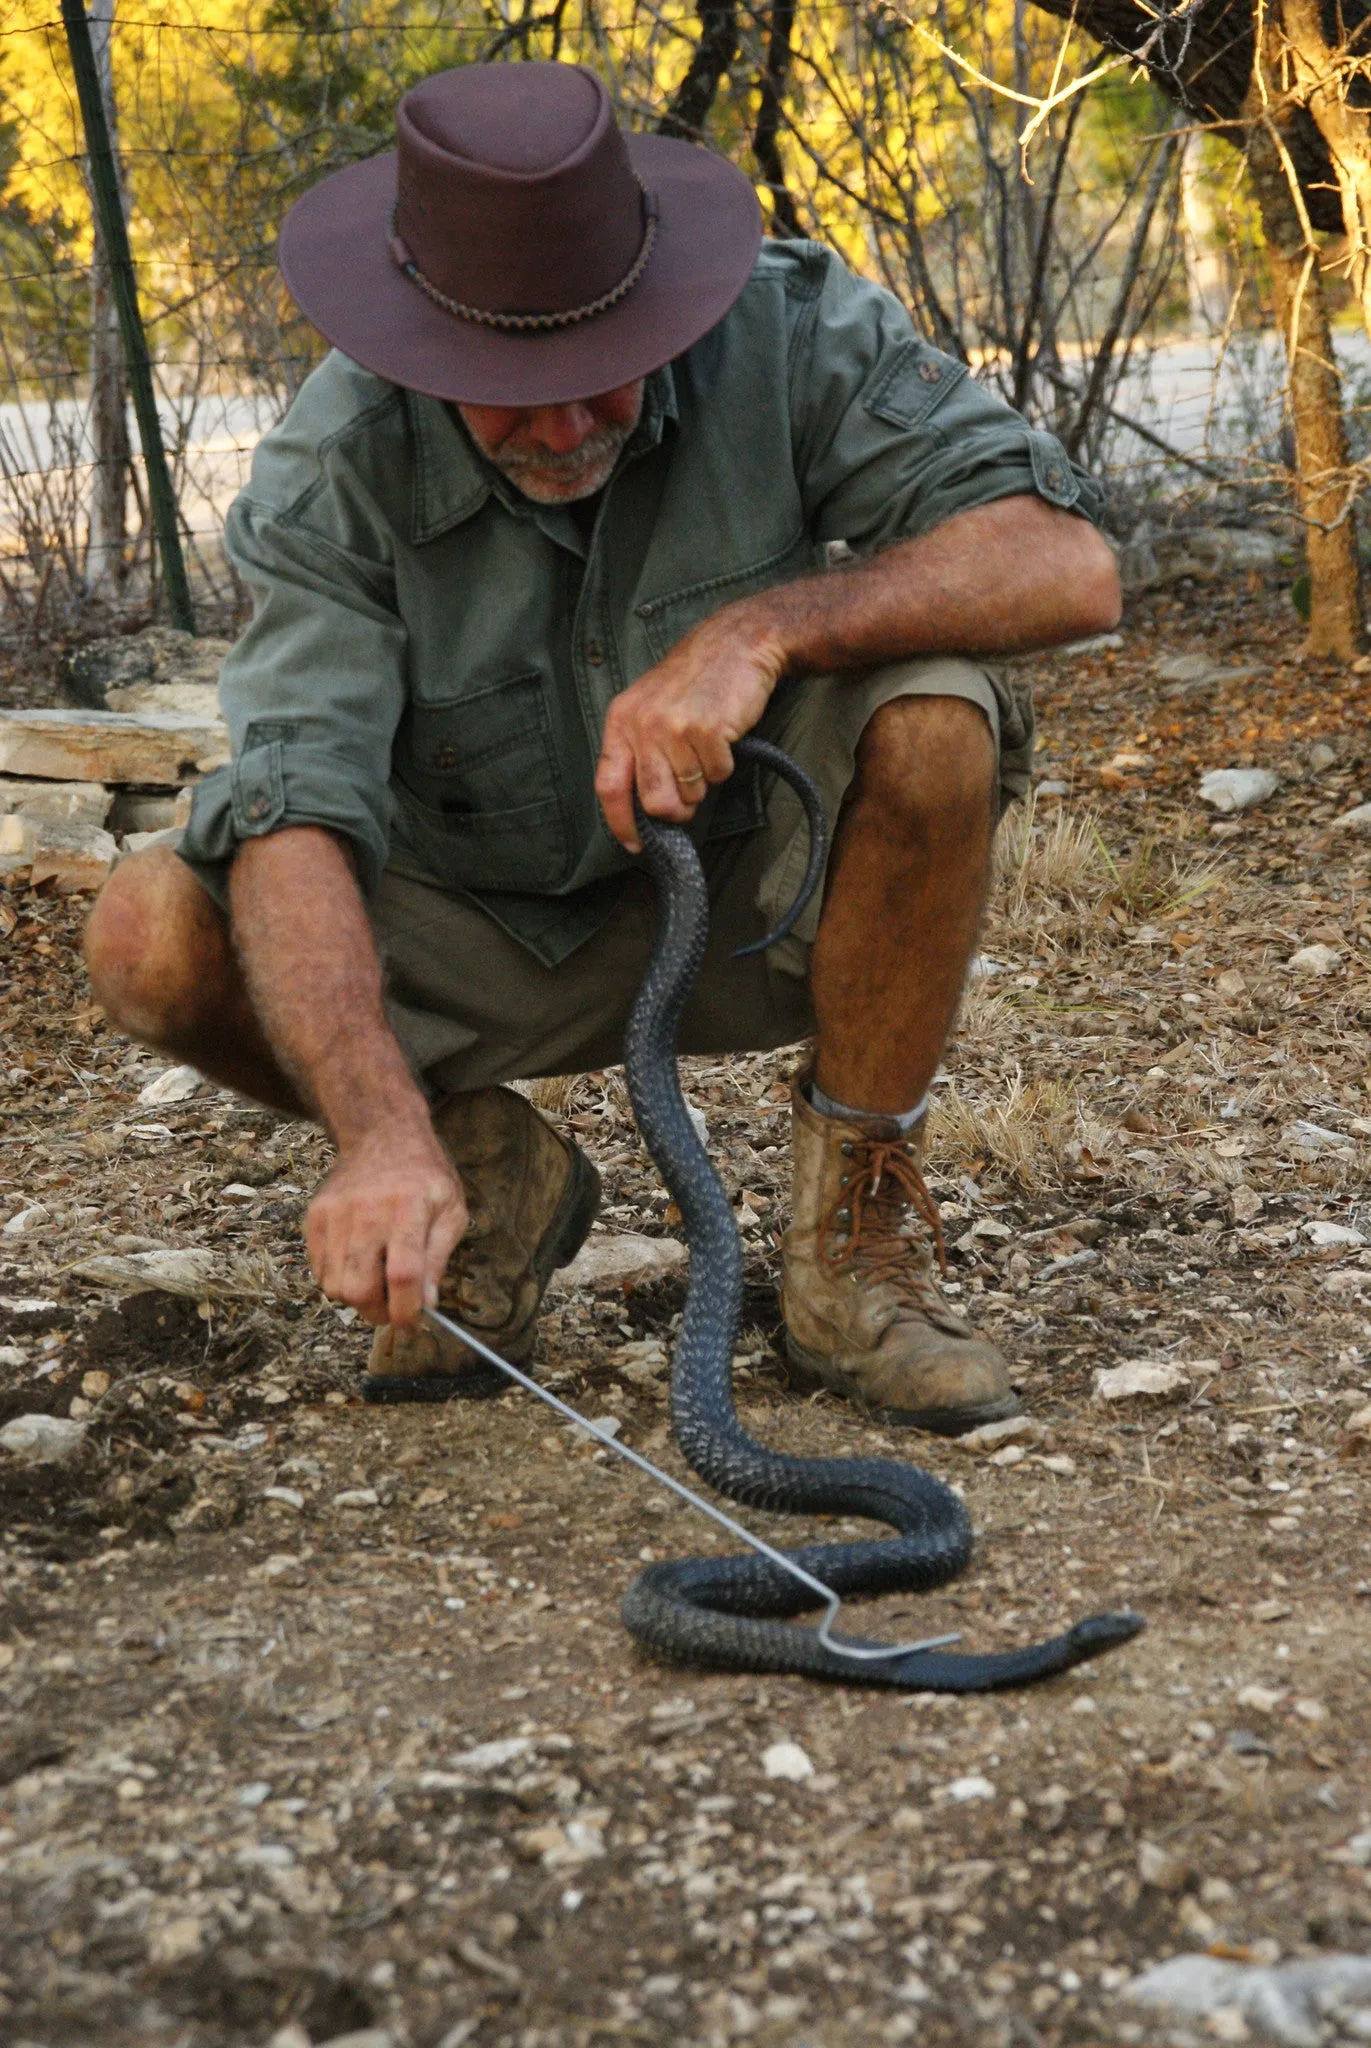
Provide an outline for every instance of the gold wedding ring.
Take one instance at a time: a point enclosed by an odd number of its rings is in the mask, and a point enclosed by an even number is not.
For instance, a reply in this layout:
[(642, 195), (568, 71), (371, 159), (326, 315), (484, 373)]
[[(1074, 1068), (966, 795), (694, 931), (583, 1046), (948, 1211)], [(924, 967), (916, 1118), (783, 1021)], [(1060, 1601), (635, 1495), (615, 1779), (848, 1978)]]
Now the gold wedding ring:
[(697, 769), (686, 773), (675, 773), (675, 779), (679, 787), (692, 786), (706, 781), (705, 773), (701, 770)]

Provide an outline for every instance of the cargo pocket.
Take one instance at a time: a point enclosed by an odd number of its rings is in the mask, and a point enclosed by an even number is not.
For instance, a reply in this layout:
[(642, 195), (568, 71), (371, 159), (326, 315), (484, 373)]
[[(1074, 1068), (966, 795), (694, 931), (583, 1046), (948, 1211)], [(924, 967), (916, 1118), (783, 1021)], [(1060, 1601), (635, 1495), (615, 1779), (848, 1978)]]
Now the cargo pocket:
[(570, 857), (569, 827), (542, 675), (534, 671), (441, 703), (412, 700), (394, 746), (395, 793), (403, 818), (403, 833), (436, 879), (464, 889), (539, 892), (557, 888), (565, 879)]

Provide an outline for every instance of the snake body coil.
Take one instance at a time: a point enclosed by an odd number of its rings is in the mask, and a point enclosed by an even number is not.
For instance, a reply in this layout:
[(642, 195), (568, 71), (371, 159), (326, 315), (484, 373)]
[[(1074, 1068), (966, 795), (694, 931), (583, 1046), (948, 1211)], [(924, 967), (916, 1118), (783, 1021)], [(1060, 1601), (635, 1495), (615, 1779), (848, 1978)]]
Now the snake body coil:
[[(625, 1036), (626, 1077), (639, 1128), (682, 1215), (690, 1253), (690, 1280), (671, 1376), (671, 1416), (678, 1447), (695, 1473), (732, 1500), (770, 1512), (858, 1516), (893, 1527), (895, 1538), (808, 1546), (788, 1553), (800, 1567), (844, 1596), (930, 1590), (958, 1576), (970, 1559), (974, 1536), (965, 1506), (949, 1486), (915, 1466), (870, 1458), (797, 1458), (772, 1451), (752, 1438), (738, 1421), (732, 1391), (732, 1359), (742, 1306), (743, 1249), (725, 1191), (692, 1126), (680, 1088), (674, 1047), (681, 1011), (702, 960), (708, 928), (708, 898), (697, 853), (684, 830), (639, 816), (640, 830), (659, 899), (659, 936)], [(737, 1670), (784, 1672), (913, 1690), (971, 1692), (1024, 1683), (1066, 1670), (1134, 1636), (1143, 1624), (1130, 1612), (1099, 1615), (1040, 1645), (1000, 1654), (964, 1655), (932, 1650), (858, 1664), (831, 1650), (789, 1618), (820, 1604), (799, 1582), (758, 1555), (654, 1563), (630, 1584), (621, 1607), (626, 1628), (651, 1652), (679, 1661)], [(764, 741), (737, 742), (734, 755), (784, 777), (797, 790), (809, 818), (812, 854), (805, 886), (767, 945), (791, 927), (823, 867), (824, 818), (817, 790), (788, 757)]]

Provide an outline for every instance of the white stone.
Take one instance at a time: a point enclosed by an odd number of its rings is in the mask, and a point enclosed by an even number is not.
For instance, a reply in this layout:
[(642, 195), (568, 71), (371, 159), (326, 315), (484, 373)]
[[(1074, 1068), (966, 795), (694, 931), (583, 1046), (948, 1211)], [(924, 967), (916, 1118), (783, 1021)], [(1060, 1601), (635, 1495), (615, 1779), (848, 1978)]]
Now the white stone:
[(1135, 1978), (1122, 1994), (1134, 2002), (1199, 2019), (1235, 2007), (1258, 2035), (1276, 2041), (1283, 2048), (1319, 2048), (1328, 2038), (1325, 2021), (1336, 2014), (1343, 2035), (1365, 2039), (1371, 2029), (1371, 1957), (1331, 1954), (1304, 1961), (1267, 1966), (1245, 1964), (1198, 1953), (1173, 1957)]
[(216, 685), (184, 681), (165, 683), (139, 683), (109, 688), (104, 694), (109, 711), (128, 714), (151, 712), (157, 714), (172, 714), (201, 723), (217, 723), (222, 715)]
[(482, 1773), (501, 1769), (534, 1748), (532, 1738), (520, 1736), (494, 1740), (476, 1746), (455, 1756), (449, 1761), (454, 1771)]
[(116, 839), (101, 827), (78, 819), (60, 820), (32, 814), (23, 821), (35, 828), (35, 843), (31, 859), (31, 885), (36, 887), (45, 882), (53, 882), (58, 895), (85, 893), (100, 888), (120, 856)]
[(1224, 814), (1253, 807), (1267, 800), (1279, 786), (1278, 777), (1269, 770), (1255, 769), (1210, 770), (1201, 780), (1199, 790), (1200, 799)]
[(1169, 1362), (1133, 1361), (1117, 1367), (1096, 1371), (1093, 1390), (1097, 1399), (1115, 1401), (1133, 1398), (1172, 1398), (1189, 1391), (1191, 1381), (1184, 1366)]
[(0, 712), (0, 773), (87, 782), (140, 782), (177, 788), (228, 759), (229, 747), (226, 725), (164, 713), (125, 714), (110, 712), (65, 710), (14, 710)]
[(1336, 971), (1342, 959), (1338, 951), (1320, 942), (1299, 948), (1288, 958), (1287, 965), (1292, 971), (1309, 976), (1324, 977)]
[(1353, 1227), (1321, 1219), (1308, 1222), (1302, 1226), (1304, 1234), (1315, 1247), (1322, 1248), (1345, 1246), (1363, 1246), (1367, 1241), (1363, 1233)]
[(966, 1803), (994, 1799), (996, 1792), (995, 1785), (981, 1774), (969, 1774), (953, 1780), (945, 1788), (947, 1797), (955, 1803)]
[(151, 1106), (181, 1102), (193, 1096), (203, 1084), (203, 1076), (192, 1066), (180, 1065), (169, 1068), (144, 1085), (138, 1093), (137, 1100), (140, 1105)]
[(709, 1129), (707, 1120), (703, 1111), (693, 1104), (687, 1104), (687, 1113), (694, 1131), (701, 1144), (707, 1146), (709, 1141)]
[(366, 1487), (345, 1490), (335, 1495), (332, 1503), (335, 1508), (346, 1510), (368, 1510), (380, 1506), (379, 1496), (373, 1488)]
[(34, 1463), (62, 1463), (72, 1458), (80, 1451), (85, 1439), (86, 1425), (79, 1421), (41, 1414), (16, 1416), (0, 1430), (0, 1446), (12, 1455)]
[(1209, 654), (1201, 651), (1193, 651), (1164, 658), (1157, 663), (1155, 673), (1162, 682), (1193, 683), (1209, 679), (1215, 672), (1218, 666)]
[(180, 842), (184, 831), (180, 825), (152, 831), (128, 833), (123, 840), (122, 852), (126, 857), (138, 854), (160, 846), (176, 847)]
[(130, 1254), (106, 1254), (94, 1256), (73, 1268), (79, 1276), (125, 1290), (154, 1289), (198, 1301), (204, 1299), (216, 1276), (217, 1262), (214, 1252), (197, 1248), (163, 1248)]
[(1330, 829), (1337, 830), (1349, 829), (1361, 831), (1371, 829), (1371, 803), (1362, 803), (1333, 820)]
[(1048, 1434), (1047, 1427), (1040, 1421), (1025, 1415), (1018, 1415), (986, 1423), (954, 1439), (957, 1448), (979, 1452), (997, 1451), (1005, 1446), (1020, 1443), (1038, 1444), (1044, 1441)]
[(1306, 1120), (1295, 1120), (1282, 1134), (1285, 1145), (1308, 1152), (1337, 1151), (1345, 1152), (1353, 1149), (1353, 1140), (1344, 1133), (1333, 1131)]
[(149, 1930), (147, 1941), (148, 1961), (155, 1966), (170, 1967), (187, 1961), (201, 1954), (205, 1943), (205, 1925), (199, 1917), (183, 1916), (165, 1922)]
[(764, 1752), (762, 1758), (763, 1773), (769, 1779), (800, 1783), (814, 1777), (814, 1765), (804, 1749), (793, 1741), (783, 1740), (772, 1744)]
[(614, 1233), (593, 1233), (574, 1260), (556, 1275), (553, 1284), (564, 1289), (581, 1287), (606, 1291), (646, 1284), (683, 1271), (689, 1263), (686, 1246), (673, 1238), (650, 1238), (634, 1232)]
[(78, 821), (98, 827), (105, 825), (113, 800), (113, 793), (99, 782), (68, 782), (0, 776), (0, 814), (41, 816), (58, 821)]
[(21, 1236), (48, 1214), (46, 1207), (40, 1201), (25, 1206), (6, 1221), (0, 1233), (6, 1236)]
[(279, 1503), (297, 1512), (303, 1511), (305, 1504), (305, 1497), (299, 1490), (285, 1486), (273, 1485), (263, 1489), (261, 1496), (263, 1500)]

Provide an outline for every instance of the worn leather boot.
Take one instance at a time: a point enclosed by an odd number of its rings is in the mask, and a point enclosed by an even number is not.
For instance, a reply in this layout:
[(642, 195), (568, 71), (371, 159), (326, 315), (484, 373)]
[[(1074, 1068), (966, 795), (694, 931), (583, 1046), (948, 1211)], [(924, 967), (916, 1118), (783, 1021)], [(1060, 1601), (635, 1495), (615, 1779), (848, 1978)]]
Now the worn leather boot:
[(793, 1089), (793, 1221), (784, 1238), (782, 1298), (788, 1356), (799, 1384), (821, 1383), (892, 1422), (951, 1435), (1018, 1412), (1002, 1354), (957, 1315), (943, 1296), (934, 1271), (934, 1248), (944, 1262), (939, 1214), (922, 1175), (923, 1127), (904, 1135), (896, 1123), (875, 1117), (851, 1122), (821, 1116), (807, 1099), (808, 1072), (796, 1077)]
[[(470, 1225), (450, 1260), (440, 1289), (439, 1306), (514, 1363), (524, 1363), (533, 1350), (538, 1310), (553, 1270), (570, 1262), (588, 1235), (599, 1201), (600, 1177), (585, 1153), (554, 1131), (522, 1095), (504, 1086), (450, 1096), (434, 1114), (434, 1129), (462, 1179)], [(377, 1332), (362, 1390), (367, 1401), (387, 1402), (485, 1397), (506, 1391), (512, 1382), (459, 1341), (422, 1321), (410, 1331), (385, 1326)]]

